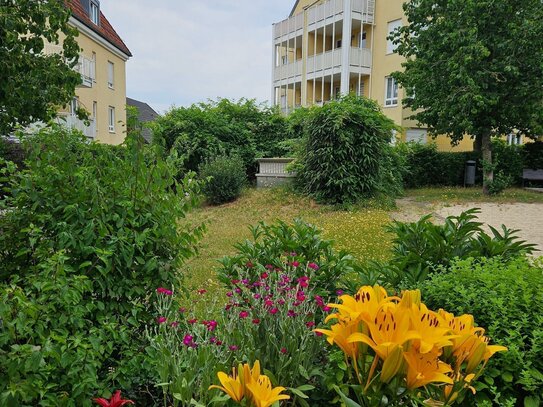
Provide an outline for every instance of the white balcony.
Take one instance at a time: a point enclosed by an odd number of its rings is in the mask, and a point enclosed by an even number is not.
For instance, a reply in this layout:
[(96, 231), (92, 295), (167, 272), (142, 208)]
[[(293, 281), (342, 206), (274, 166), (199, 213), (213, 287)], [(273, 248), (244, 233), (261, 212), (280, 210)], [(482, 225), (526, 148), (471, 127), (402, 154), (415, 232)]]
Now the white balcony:
[[(325, 71), (332, 71), (337, 70), (337, 74), (341, 68), (342, 60), (342, 48), (337, 49), (328, 51), (324, 53), (319, 54), (309, 57), (307, 63), (307, 71), (308, 75), (314, 73)], [(327, 72), (326, 74), (334, 73), (335, 72)]]
[[(81, 74), (82, 82), (80, 86), (87, 87), (92, 87), (94, 82), (96, 78), (96, 63), (94, 60), (83, 55), (80, 55), (77, 63), (73, 69)], [(44, 53), (47, 55), (57, 54), (61, 54), (63, 50), (62, 46), (51, 44), (46, 43), (44, 47)]]
[(292, 63), (282, 65), (274, 67), (274, 80), (277, 81), (285, 80), (293, 78), (299, 80), (301, 79), (302, 71), (302, 62), (303, 61), (299, 60)]
[(93, 118), (89, 119), (89, 125), (87, 126), (85, 122), (79, 119), (76, 115), (67, 113), (58, 113), (57, 121), (59, 124), (67, 126), (68, 128), (75, 129), (80, 131), (87, 137), (91, 139), (95, 139), (96, 135), (96, 122)]
[(351, 67), (362, 68), (371, 68), (372, 64), (372, 54), (370, 49), (364, 48), (351, 47), (350, 54), (350, 63)]

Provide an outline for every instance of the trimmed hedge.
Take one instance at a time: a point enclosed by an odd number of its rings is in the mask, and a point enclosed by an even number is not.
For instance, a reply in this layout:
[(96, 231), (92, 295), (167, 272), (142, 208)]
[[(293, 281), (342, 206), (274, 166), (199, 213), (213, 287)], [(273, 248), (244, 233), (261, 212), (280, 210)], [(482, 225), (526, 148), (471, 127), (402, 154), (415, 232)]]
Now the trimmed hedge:
[[(431, 186), (464, 186), (464, 171), (466, 161), (473, 160), (477, 162), (476, 183), (482, 183), (481, 153), (477, 152), (439, 152), (435, 144), (406, 143), (399, 146), (407, 161), (407, 167), (404, 182), (405, 188), (417, 188)], [(543, 142), (530, 143), (522, 146), (511, 146), (500, 140), (494, 140), (493, 145), (493, 156), (497, 163), (496, 173), (502, 173), (505, 177), (510, 177), (515, 185), (522, 185), (522, 170), (526, 168), (543, 169)]]

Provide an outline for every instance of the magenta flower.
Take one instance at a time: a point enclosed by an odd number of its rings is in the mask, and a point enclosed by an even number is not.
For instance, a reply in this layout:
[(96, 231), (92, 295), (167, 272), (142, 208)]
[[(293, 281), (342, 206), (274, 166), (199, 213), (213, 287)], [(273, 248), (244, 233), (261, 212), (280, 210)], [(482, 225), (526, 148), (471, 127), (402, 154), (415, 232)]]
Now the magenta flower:
[(257, 293), (253, 295), (253, 298), (258, 300), (259, 299), (261, 298), (261, 294)]
[(260, 319), (256, 318), (252, 320), (252, 323), (256, 325), (258, 325), (260, 323)]
[(323, 307), (324, 306), (324, 302), (321, 296), (315, 295), (315, 300), (317, 304), (319, 307)]
[(340, 289), (339, 288), (336, 292), (337, 295), (339, 296), (343, 295), (344, 291)]
[(280, 305), (284, 305), (285, 304), (285, 300), (281, 298), (282, 299), (280, 299), (276, 302)]
[(173, 291), (167, 289), (162, 287), (160, 287), (156, 289), (156, 292), (159, 294), (168, 295), (166, 296), (171, 296), (173, 295)]
[(166, 322), (167, 320), (167, 318), (165, 317), (158, 317), (157, 320), (158, 324), (162, 324)]
[(317, 270), (319, 269), (319, 266), (315, 263), (312, 262), (308, 264), (308, 267), (316, 271)]
[(272, 300), (268, 299), (266, 299), (265, 302), (264, 301), (266, 307), (270, 307), (274, 305), (274, 302)]
[(325, 306), (321, 309), (325, 312), (329, 312), (331, 309), (331, 307), (327, 306)]
[(234, 345), (230, 345), (229, 348), (230, 351), (237, 351), (239, 349), (238, 346)]
[(192, 335), (186, 334), (184, 337), (183, 342), (185, 346), (192, 346), (193, 342), (194, 344), (193, 339), (194, 339)]
[(312, 321), (310, 321), (306, 323), (306, 326), (309, 328), (313, 328), (315, 325), (316, 324)]
[(209, 339), (210, 343), (215, 344), (217, 342), (217, 338), (213, 336), (214, 337), (212, 337)]
[(262, 279), (267, 279), (269, 277), (268, 273), (262, 273), (261, 276)]
[(197, 319), (195, 317), (194, 319), (190, 319), (187, 321), (189, 324), (193, 324), (197, 323)]
[(319, 337), (323, 336), (324, 335), (320, 332), (315, 332), (315, 335)]
[(232, 297), (233, 296), (233, 292), (229, 291), (231, 292), (227, 292), (226, 295), (228, 297)]
[(249, 312), (245, 311), (242, 311), (239, 313), (239, 317), (242, 319), (247, 318), (249, 316)]
[(243, 291), (239, 288), (236, 288), (235, 291), (237, 294), (241, 294), (242, 292)]
[(240, 280), (236, 279), (232, 279), (231, 282), (232, 284), (236, 285), (240, 283)]
[(208, 331), (212, 332), (216, 329), (218, 324), (217, 321), (213, 320), (209, 321), (208, 320), (207, 327)]
[(284, 346), (283, 348), (281, 348), (280, 352), (283, 354), (287, 354), (287, 350)]
[(245, 285), (249, 285), (249, 280), (247, 279), (243, 279), (241, 282)]
[(292, 266), (295, 267), (299, 267), (300, 263), (298, 261), (294, 261), (293, 263), (292, 261)]
[(287, 315), (289, 317), (293, 317), (297, 316), (297, 313), (296, 312), (292, 310), (288, 310)]
[(279, 311), (278, 309), (274, 307), (275, 308), (272, 308), (269, 310), (270, 314), (274, 315), (278, 313)]
[(174, 321), (176, 322), (172, 322), (170, 325), (170, 326), (176, 328), (174, 327), (178, 327), (179, 323), (180, 322)]
[(203, 294), (207, 293), (207, 290), (203, 289), (199, 289), (198, 291), (197, 289), (197, 293), (200, 295), (204, 295)]
[(224, 343), (222, 341), (218, 340), (217, 339), (216, 344), (218, 346), (220, 346)]
[(246, 263), (246, 267), (249, 268), (250, 268), (254, 267), (253, 263), (249, 261), (249, 262)]
[(270, 264), (268, 264), (264, 267), (269, 270), (273, 270), (274, 268), (274, 266)]
[(180, 314), (181, 313), (184, 313), (188, 310), (186, 308), (182, 307), (180, 308), (179, 309)]

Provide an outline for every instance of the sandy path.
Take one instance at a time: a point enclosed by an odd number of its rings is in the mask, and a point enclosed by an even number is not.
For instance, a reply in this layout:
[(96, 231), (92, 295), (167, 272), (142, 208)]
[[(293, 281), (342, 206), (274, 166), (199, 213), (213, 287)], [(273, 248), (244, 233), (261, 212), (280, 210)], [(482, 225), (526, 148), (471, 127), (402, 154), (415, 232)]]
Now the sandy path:
[(540, 251), (536, 255), (543, 255), (543, 204), (537, 203), (532, 204), (522, 203), (505, 204), (487, 203), (471, 203), (447, 206), (437, 205), (415, 201), (410, 199), (403, 199), (398, 201), (398, 211), (392, 214), (393, 219), (412, 222), (418, 220), (421, 216), (429, 213), (433, 213), (435, 218), (438, 222), (451, 215), (455, 216), (466, 210), (476, 207), (481, 209), (481, 213), (478, 216), (480, 222), (494, 227), (501, 231), (501, 225), (504, 224), (511, 229), (519, 229), (518, 235), (524, 240), (537, 245)]

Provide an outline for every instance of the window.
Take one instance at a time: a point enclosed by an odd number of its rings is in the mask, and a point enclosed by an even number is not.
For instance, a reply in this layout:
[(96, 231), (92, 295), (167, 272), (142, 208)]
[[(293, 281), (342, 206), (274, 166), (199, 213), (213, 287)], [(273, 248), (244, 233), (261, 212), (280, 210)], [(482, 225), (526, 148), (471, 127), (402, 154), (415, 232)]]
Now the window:
[(386, 77), (385, 79), (386, 87), (385, 102), (385, 106), (397, 106), (398, 104), (398, 86), (395, 79), (392, 77)]
[(387, 46), (387, 54), (391, 54), (395, 52), (397, 47), (389, 37), (393, 34), (395, 30), (401, 27), (402, 27), (402, 19), (397, 19), (399, 20), (395, 20), (388, 23), (388, 27)]
[(110, 106), (108, 109), (108, 115), (109, 131), (110, 133), (114, 133), (115, 131), (115, 108)]
[(289, 63), (289, 59), (288, 56), (283, 56), (282, 59), (282, 63), (283, 65), (287, 65)]
[(420, 129), (414, 128), (412, 129), (408, 129), (406, 133), (406, 141), (409, 142), (422, 143), (426, 143), (427, 141), (427, 130), (425, 129)]
[(99, 12), (99, 8), (98, 4), (91, 1), (90, 6), (90, 18), (93, 23), (97, 25), (99, 25), (99, 17), (100, 13)]
[(342, 46), (342, 40), (340, 39), (341, 40), (337, 40), (336, 43), (336, 48), (341, 48)]
[(108, 61), (108, 87), (111, 89), (115, 88), (114, 87), (114, 65), (112, 62)]
[(72, 115), (76, 115), (79, 108), (79, 101), (78, 97), (73, 97), (71, 101), (70, 102), (70, 114)]
[(507, 144), (510, 145), (521, 145), (522, 143), (522, 136), (518, 134), (509, 134), (507, 137)]
[(364, 96), (365, 92), (364, 94), (365, 88), (365, 84), (362, 80), (359, 85), (359, 87), (357, 95), (360, 96)]
[(95, 100), (93, 103), (93, 113), (92, 118), (95, 122), (96, 121), (97, 115), (97, 103)]
[(367, 48), (367, 32), (365, 31), (361, 31), (363, 32), (359, 33), (358, 40), (358, 45), (360, 49), (364, 49)]
[(341, 90), (339, 86), (338, 86), (336, 87), (335, 88), (335, 99), (339, 99), (341, 95)]

